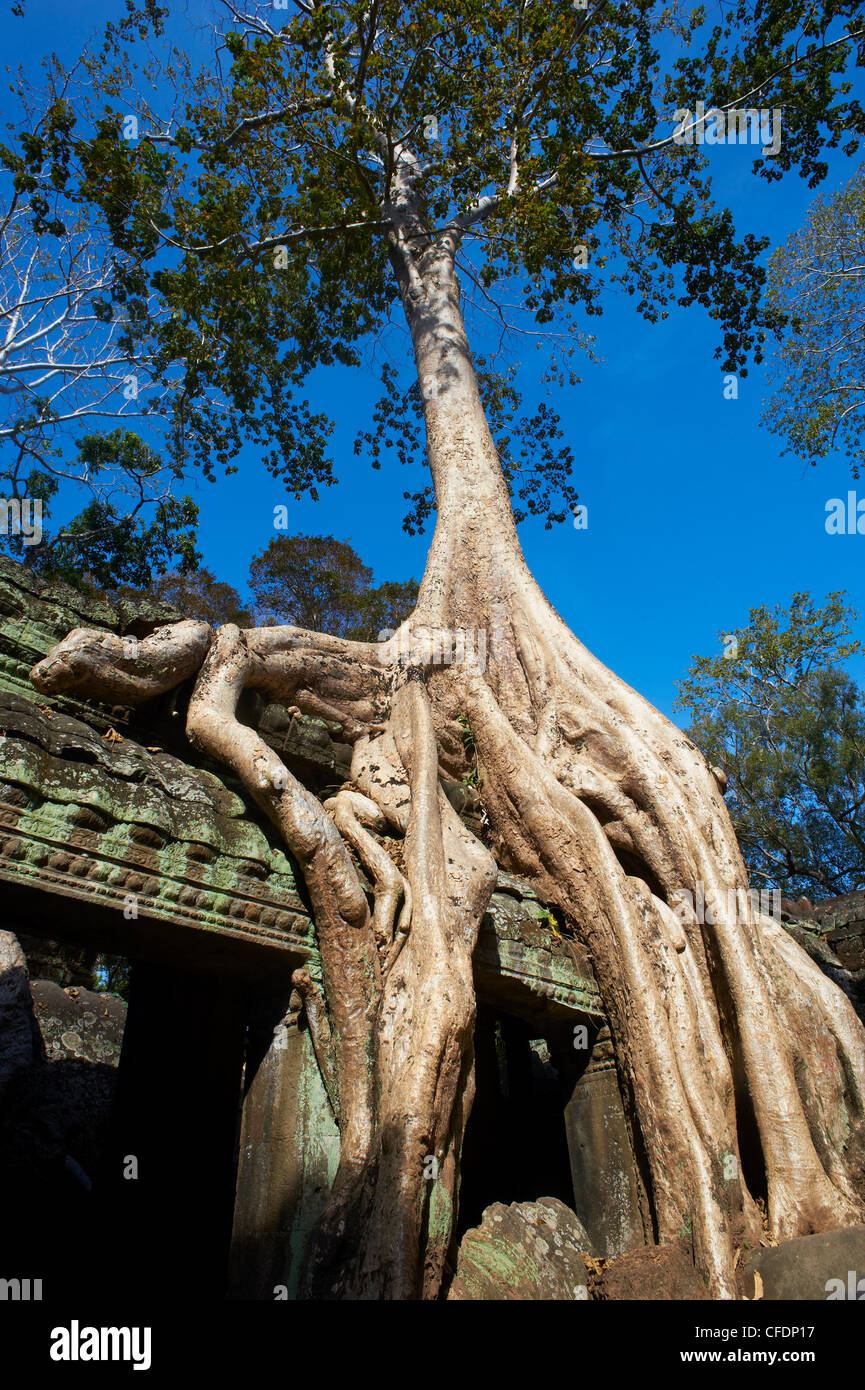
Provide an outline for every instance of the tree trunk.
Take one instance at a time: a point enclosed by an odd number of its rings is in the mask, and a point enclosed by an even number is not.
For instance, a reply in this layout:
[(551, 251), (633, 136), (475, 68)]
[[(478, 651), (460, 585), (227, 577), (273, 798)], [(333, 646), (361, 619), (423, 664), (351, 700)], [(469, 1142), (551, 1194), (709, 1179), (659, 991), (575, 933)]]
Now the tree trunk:
[[(314, 906), (322, 963), (321, 987), (305, 970), (296, 977), (343, 1140), (331, 1202), (310, 1242), (304, 1292), (312, 1297), (397, 1299), (438, 1296), (453, 1232), (462, 1139), (473, 1096), (473, 949), (499, 864), (531, 880), (572, 923), (591, 954), (609, 1020), (637, 1149), (641, 1153), (658, 1241), (687, 1239), (714, 1296), (735, 1297), (735, 1246), (760, 1241), (763, 1194), (770, 1237), (777, 1240), (862, 1221), (864, 1032), (849, 1003), (784, 932), (752, 911), (746, 874), (718, 783), (697, 749), (677, 729), (586, 651), (541, 594), (522, 557), (506, 485), (484, 415), (460, 311), (452, 235), (413, 256), (394, 253), (423, 396), (438, 518), (416, 611), (388, 643), (354, 643), (294, 629), (220, 630), (198, 679), (188, 718), (191, 738), (236, 769), (301, 862)], [(238, 694), (249, 684), (316, 714), (340, 720), (354, 742), (351, 781), (323, 810), (256, 735), (234, 718)], [(135, 698), (136, 682), (154, 692), (147, 651), (123, 663), (85, 633), (69, 637), (33, 673), (39, 689), (76, 688)], [(482, 846), (460, 822), (441, 790), (439, 770), (460, 778), (476, 759), (489, 843)], [(464, 660), (437, 664), (435, 634), (460, 634)], [(739, 1146), (762, 1155), (748, 1190)], [(372, 909), (359, 883), (352, 852), (375, 884)], [(713, 908), (701, 922), (693, 906), (701, 894)]]

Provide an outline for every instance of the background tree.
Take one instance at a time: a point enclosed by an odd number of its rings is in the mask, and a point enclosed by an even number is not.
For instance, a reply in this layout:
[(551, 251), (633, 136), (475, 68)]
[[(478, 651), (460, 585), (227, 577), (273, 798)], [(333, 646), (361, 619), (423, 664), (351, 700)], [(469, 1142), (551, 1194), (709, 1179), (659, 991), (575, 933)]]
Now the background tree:
[[(187, 568), (195, 560), (194, 539), (198, 510), (189, 496), (180, 495), (191, 461), (184, 407), (184, 362), (160, 357), (157, 329), (168, 311), (111, 230), (111, 218), (90, 202), (83, 208), (75, 190), (74, 112), (69, 100), (84, 72), (79, 64), (68, 71), (56, 60), (45, 61), (43, 90), (18, 83), (21, 110), (9, 144), (0, 143), (0, 498), (41, 504), (41, 536), (37, 544), (25, 544), (20, 530), (0, 531), (0, 546), (31, 567), (90, 590), (106, 585), (142, 584), (171, 564)], [(83, 508), (62, 526), (48, 524), (51, 511), (69, 514)], [(212, 460), (201, 471), (212, 479)]]
[[(169, 559), (188, 563), (198, 512), (190, 498), (174, 496), (183, 469), (167, 462), (132, 430), (121, 425), (98, 434), (91, 427), (98, 422), (137, 422), (165, 407), (167, 393), (150, 390), (148, 352), (131, 334), (129, 318), (111, 310), (116, 254), (106, 238), (100, 244), (92, 227), (78, 210), (67, 228), (60, 219), (61, 199), (24, 198), (27, 177), (12, 178), (8, 170), (3, 180), (9, 197), (0, 224), (0, 497), (42, 505), (37, 543), (14, 528), (0, 535), (0, 544), (30, 567), (91, 588), (104, 582), (141, 583)], [(71, 496), (84, 502), (83, 510), (64, 526), (48, 528), (53, 504), (68, 504)], [(54, 147), (65, 124), (57, 117), (59, 129), (46, 118), (49, 134), (39, 126), (33, 140)], [(0, 145), (0, 168), (17, 162)], [(91, 431), (72, 441), (83, 422)], [(40, 177), (47, 178), (44, 159)]]
[(119, 996), (128, 1002), (129, 982), (129, 961), (125, 957), (107, 953), (101, 953), (97, 955), (93, 976), (93, 987), (96, 992), (109, 992)]
[(249, 585), (254, 599), (255, 621), (272, 625), (287, 624), (360, 640), (374, 641), (382, 628), (395, 627), (412, 613), (419, 589), (416, 581), (389, 581), (375, 589), (372, 585), (373, 573), (349, 543), (329, 536), (279, 536), (273, 538), (266, 549), (251, 561)]
[[(863, 1221), (865, 1033), (845, 999), (776, 923), (724, 908), (711, 924), (681, 920), (671, 906), (683, 889), (746, 900), (747, 876), (718, 782), (693, 744), (581, 646), (536, 587), (519, 547), (508, 477), (486, 419), (463, 311), (474, 295), (498, 326), (576, 334), (609, 283), (624, 285), (651, 322), (670, 300), (705, 305), (718, 320), (724, 368), (743, 371), (768, 326), (757, 239), (737, 238), (729, 211), (713, 207), (703, 145), (677, 142), (677, 113), (702, 96), (707, 107), (784, 106), (784, 143), (774, 160), (756, 159), (769, 179), (793, 167), (819, 181), (823, 142), (855, 144), (865, 117), (843, 84), (846, 64), (865, 61), (858, 5), (737, 5), (714, 25), (651, 2), (577, 9), (567, 0), (497, 6), (466, 0), (437, 5), (297, 0), (292, 11), (227, 9), (218, 55), (161, 119), (135, 91), (127, 35), (90, 66), (101, 106), (74, 134), (81, 195), (105, 209), (117, 239), (170, 307), (161, 342), (166, 360), (186, 361), (186, 417), (205, 438), (211, 387), (235, 407), (215, 447), (218, 461), (236, 430), (262, 436), (271, 465), (302, 491), (327, 478), (325, 423), (303, 415), (302, 386), (313, 367), (359, 361), (359, 344), (401, 313), (412, 344), (436, 509), (435, 529), (406, 649), (290, 628), (234, 629), (180, 623), (141, 643), (137, 662), (115, 656), (101, 634), (73, 633), (32, 674), (39, 690), (74, 687), (138, 700), (200, 669), (187, 720), (192, 741), (230, 766), (281, 831), (303, 870), (316, 922), (323, 983), (294, 974), (341, 1134), (340, 1162), (326, 1208), (307, 1245), (304, 1292), (315, 1297), (409, 1298), (440, 1293), (454, 1228), (463, 1134), (473, 1095), (473, 949), (499, 865), (529, 878), (587, 944), (600, 985), (660, 1242), (691, 1232), (695, 1260), (717, 1296), (736, 1297), (736, 1247), (760, 1242), (759, 1193), (765, 1192), (772, 1240)], [(236, 713), (245, 685), (339, 722), (354, 747), (350, 785), (323, 808)], [(483, 841), (458, 820), (440, 785), (440, 775), (476, 773), (486, 821)], [(427, 639), (430, 628), (489, 631), (489, 658), (437, 664)], [(563, 513), (561, 482), (533, 455), (524, 481), (546, 519)], [(121, 133), (130, 108), (151, 124), (136, 146)], [(348, 845), (375, 886), (369, 903)], [(379, 836), (404, 838), (396, 864)], [(555, 369), (571, 373), (567, 335)], [(744, 1086), (751, 1101), (747, 1117), (735, 1099)], [(761, 1156), (747, 1175), (741, 1152)]]
[[(186, 617), (218, 626), (224, 623), (234, 623), (240, 626), (250, 626), (252, 619), (236, 589), (226, 582), (217, 580), (210, 570), (203, 568), (184, 573), (172, 571), (156, 576), (147, 587), (148, 595), (171, 604)], [(128, 596), (121, 590), (111, 595), (112, 598)]]
[(865, 455), (865, 195), (865, 167), (861, 167), (847, 185), (832, 197), (816, 199), (811, 207), (805, 227), (775, 251), (770, 260), (767, 299), (784, 323), (781, 340), (770, 378), (776, 388), (763, 418), (772, 431), (786, 439), (788, 448), (811, 464), (837, 450), (845, 452), (856, 478)]
[(348, 635), (362, 641), (384, 640), (395, 632), (412, 614), (416, 606), (419, 590), (418, 582), (411, 578), (407, 581), (386, 581), (362, 595), (360, 599), (357, 623)]
[(199, 511), (190, 497), (174, 497), (160, 476), (165, 472), (161, 458), (133, 432), (119, 429), (107, 434), (91, 434), (77, 441), (80, 466), (85, 471), (91, 499), (77, 516), (51, 533), (44, 525), (50, 504), (61, 486), (55, 472), (35, 470), (24, 480), (15, 479), (8, 496), (42, 501), (42, 531), (33, 544), (21, 531), (10, 529), (0, 540), (9, 553), (47, 578), (58, 578), (89, 594), (124, 585), (146, 588), (154, 576), (174, 564), (188, 570), (200, 558), (195, 547)]
[(843, 593), (831, 593), (819, 608), (806, 593), (796, 593), (788, 607), (752, 608), (747, 626), (722, 636), (725, 650), (716, 657), (695, 657), (676, 704), (692, 716), (687, 732), (711, 763), (721, 766), (728, 779), (727, 804), (751, 879), (759, 885), (782, 889), (787, 896), (829, 897), (865, 886), (865, 702), (860, 688), (840, 665), (862, 647), (848, 636), (856, 613), (842, 602)]
[(0, 338), (0, 404), (0, 436), (5, 458), (21, 456), (33, 466), (52, 468), (57, 439), (87, 420), (141, 420), (146, 412), (148, 364), (145, 350), (136, 351), (126, 322), (110, 310), (114, 283), (113, 250), (109, 241), (100, 243), (80, 211), (73, 210), (68, 228), (60, 219), (57, 205), (48, 217), (37, 201), (24, 200), (7, 171), (1, 178), (8, 197), (0, 219)]
[(284, 536), (273, 537), (266, 549), (251, 561), (249, 583), (254, 602), (255, 619), (258, 623), (288, 624), (343, 636), (356, 619), (360, 597), (370, 586), (373, 574), (349, 544), (327, 536)]

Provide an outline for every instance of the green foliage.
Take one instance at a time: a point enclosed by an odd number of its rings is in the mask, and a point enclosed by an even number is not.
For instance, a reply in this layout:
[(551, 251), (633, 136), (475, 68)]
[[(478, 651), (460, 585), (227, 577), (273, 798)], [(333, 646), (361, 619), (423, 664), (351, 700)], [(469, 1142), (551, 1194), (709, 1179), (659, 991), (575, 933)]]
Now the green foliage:
[[(243, 441), (251, 441), (288, 493), (314, 495), (334, 481), (327, 446), (332, 423), (307, 405), (305, 383), (315, 367), (360, 362), (363, 341), (377, 339), (399, 302), (393, 267), (408, 236), (415, 253), (448, 235), (459, 243), (459, 271), (468, 294), (499, 329), (536, 334), (555, 320), (561, 352), (554, 379), (574, 381), (572, 353), (609, 290), (625, 290), (650, 323), (664, 316), (670, 303), (703, 305), (718, 322), (723, 368), (744, 373), (776, 315), (763, 298), (762, 240), (737, 236), (728, 211), (713, 207), (705, 148), (672, 143), (673, 111), (696, 103), (784, 108), (784, 144), (775, 160), (757, 157), (755, 169), (770, 180), (795, 167), (814, 184), (824, 176), (823, 145), (854, 148), (865, 127), (865, 116), (844, 82), (847, 66), (864, 62), (855, 2), (736, 3), (716, 17), (647, 0), (576, 10), (570, 0), (511, 7), (461, 0), (436, 5), (303, 0), (286, 10), (234, 11), (199, 72), (185, 53), (141, 39), (160, 32), (161, 11), (149, 3), (110, 27), (76, 98), (67, 93), (44, 127), (23, 129), (1, 156), (11, 175), (33, 200), (55, 188), (103, 217), (120, 258), (110, 306), (124, 313), (131, 339), (153, 338), (155, 376), (173, 391), (172, 458), (179, 466), (231, 470)], [(511, 444), (521, 415), (507, 377), (491, 374), (484, 386), (520, 510), (560, 521), (571, 511), (570, 460), (549, 409), (530, 414), (523, 453)], [(401, 221), (396, 172), (410, 151), (419, 217), (408, 231)], [(409, 524), (419, 526), (430, 512), (430, 493), (419, 492)], [(123, 123), (131, 107), (141, 114), (141, 139), (126, 139)], [(589, 248), (589, 269), (574, 266), (577, 245)]]
[(355, 640), (375, 641), (382, 628), (396, 628), (414, 610), (419, 586), (414, 580), (403, 582), (388, 581), (375, 589), (372, 584), (373, 573), (348, 543), (329, 536), (278, 536), (251, 562), (249, 587), (253, 595), (256, 621), (280, 625), (288, 624)]
[(457, 717), (457, 721), (461, 728), (462, 732), (464, 749), (467, 757), (473, 764), (470, 771), (462, 777), (463, 788), (475, 787), (479, 785), (480, 779), (480, 771), (478, 751), (475, 736), (468, 715), (462, 714)]
[(93, 988), (94, 992), (106, 992), (118, 995), (128, 1002), (130, 977), (129, 961), (123, 956), (101, 953), (97, 956), (94, 969)]
[(788, 449), (812, 464), (836, 450), (845, 452), (856, 478), (865, 456), (865, 197), (865, 167), (861, 167), (851, 181), (831, 198), (818, 198), (810, 208), (806, 225), (773, 254), (770, 262), (768, 300), (783, 318), (784, 329), (773, 372), (775, 391), (763, 420), (787, 441)]
[[(108, 434), (91, 434), (78, 441), (78, 466), (85, 470), (96, 493), (80, 514), (52, 535), (46, 529), (39, 545), (25, 546), (23, 536), (12, 534), (0, 538), (3, 548), (45, 577), (61, 579), (84, 592), (95, 593), (125, 585), (147, 589), (154, 575), (176, 564), (183, 571), (193, 568), (199, 558), (195, 545), (199, 509), (190, 497), (175, 498), (165, 488), (162, 459), (133, 432), (120, 428)], [(56, 477), (37, 469), (28, 476), (24, 490), (30, 499), (43, 501), (43, 524), (50, 516), (50, 505), (60, 487)], [(104, 473), (111, 479), (104, 491), (98, 484)]]
[(362, 594), (359, 599), (357, 616), (347, 634), (356, 640), (378, 641), (381, 633), (396, 631), (403, 621), (411, 615), (416, 606), (419, 589), (417, 581), (411, 579), (407, 581), (386, 581)]
[[(200, 620), (215, 626), (230, 622), (244, 628), (252, 625), (251, 615), (245, 608), (238, 592), (226, 582), (220, 581), (207, 569), (197, 569), (185, 573), (172, 571), (156, 576), (147, 587), (147, 596), (170, 604), (186, 618)], [(120, 587), (105, 595), (112, 601), (141, 597), (141, 591), (132, 588)]]
[(561, 935), (558, 929), (559, 924), (554, 913), (549, 908), (544, 908), (537, 913), (536, 918), (537, 922), (546, 925), (554, 937), (561, 940)]
[(788, 608), (752, 608), (748, 625), (724, 636), (724, 655), (694, 658), (687, 678), (680, 683), (677, 705), (692, 717), (687, 733), (711, 762), (728, 774), (727, 804), (748, 869), (757, 887), (778, 887), (790, 896), (828, 897), (865, 886), (865, 701), (861, 690), (840, 665), (862, 649), (850, 636), (850, 624), (857, 614), (843, 602), (844, 593), (834, 592), (818, 607), (807, 593), (795, 593)]
[(195, 546), (198, 509), (192, 498), (167, 498), (155, 504), (151, 522), (145, 523), (109, 502), (93, 501), (42, 549), (34, 549), (33, 567), (45, 577), (58, 578), (86, 592), (124, 585), (143, 589), (149, 587), (152, 575), (179, 561), (183, 565), (192, 565), (199, 559)]
[(466, 750), (474, 753), (476, 747), (476, 743), (469, 716), (465, 714), (458, 715), (457, 721), (463, 732), (463, 740)]

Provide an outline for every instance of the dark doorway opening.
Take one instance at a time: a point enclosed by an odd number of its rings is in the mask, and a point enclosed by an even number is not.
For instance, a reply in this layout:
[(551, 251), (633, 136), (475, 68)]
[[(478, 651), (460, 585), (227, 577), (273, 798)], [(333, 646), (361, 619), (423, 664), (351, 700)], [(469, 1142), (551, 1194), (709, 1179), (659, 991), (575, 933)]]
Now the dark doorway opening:
[(535, 1025), (479, 1004), (475, 1036), (476, 1066), (476, 1094), (463, 1145), (458, 1236), (480, 1223), (484, 1209), (494, 1202), (510, 1203), (536, 1200), (541, 1196), (556, 1197), (573, 1208), (574, 1198), (564, 1112), (573, 1091), (580, 1066), (551, 1045), (551, 1040)]
[[(71, 1288), (83, 1295), (153, 1299), (219, 1299), (225, 1295), (233, 1208), (248, 1003), (247, 982), (225, 971), (177, 969), (166, 964), (97, 954), (89, 943), (55, 942), (22, 932), (26, 940), (34, 1021), (33, 1060), (20, 1066), (4, 1089), (0, 1128), (0, 1180), (13, 1197), (0, 1231), (0, 1276), (41, 1281), (42, 1300), (68, 1299)], [(92, 989), (101, 976), (105, 983), (122, 986), (127, 997)]]

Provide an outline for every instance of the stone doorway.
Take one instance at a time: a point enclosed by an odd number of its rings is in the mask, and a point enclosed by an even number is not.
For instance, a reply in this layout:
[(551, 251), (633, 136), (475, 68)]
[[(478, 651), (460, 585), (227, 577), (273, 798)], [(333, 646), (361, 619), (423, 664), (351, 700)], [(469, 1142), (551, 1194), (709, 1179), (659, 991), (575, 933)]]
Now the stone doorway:
[(547, 1034), (520, 1018), (480, 1004), (475, 1033), (476, 1065), (476, 1095), (464, 1142), (458, 1235), (480, 1222), (484, 1209), (495, 1201), (506, 1203), (531, 1201), (543, 1196), (557, 1197), (573, 1208), (574, 1196), (564, 1114), (581, 1068), (577, 1055), (567, 1056), (567, 1033), (547, 1028)]
[(481, 1222), (484, 1211), (495, 1202), (508, 1205), (555, 1197), (575, 1212), (598, 1254), (608, 1259), (642, 1244), (650, 1234), (651, 1223), (624, 1114), (608, 1028), (601, 1020), (574, 1012), (562, 1016), (525, 1009), (521, 1015), (507, 1012), (489, 1002), (479, 1004), (476, 1028), (476, 1094), (463, 1149), (458, 1238)]
[[(44, 1302), (67, 1296), (70, 1290), (108, 1299), (121, 1291), (140, 1299), (220, 1299), (225, 1295), (233, 1208), (249, 993), (246, 983), (223, 972), (178, 968), (164, 961), (132, 960), (128, 1002), (78, 986), (27, 977), (20, 957), (2, 976), (6, 993), (19, 977), (21, 1019), (32, 1019), (29, 1040), (23, 1036), (16, 1067), (1, 1081), (0, 1174), (9, 1198), (0, 1241), (0, 1257), (9, 1277), (39, 1279)], [(28, 934), (34, 974), (46, 954)], [(69, 958), (76, 956), (80, 944), (71, 938)]]

